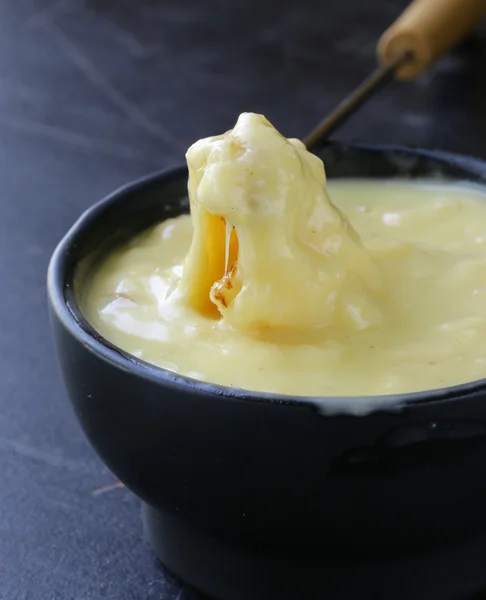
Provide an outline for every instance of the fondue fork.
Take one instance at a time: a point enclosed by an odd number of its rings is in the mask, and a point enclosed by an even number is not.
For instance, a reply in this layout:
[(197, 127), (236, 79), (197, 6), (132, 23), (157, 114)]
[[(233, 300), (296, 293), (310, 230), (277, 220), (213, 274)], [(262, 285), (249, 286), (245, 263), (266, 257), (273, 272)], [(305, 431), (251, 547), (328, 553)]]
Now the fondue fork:
[(375, 93), (393, 79), (405, 81), (413, 79), (425, 71), (429, 65), (461, 40), (480, 20), (486, 13), (486, 0), (414, 0), (399, 17), (382, 35), (377, 45), (377, 57), (380, 66), (373, 72), (302, 140), (309, 150), (324, 141), (347, 120)]

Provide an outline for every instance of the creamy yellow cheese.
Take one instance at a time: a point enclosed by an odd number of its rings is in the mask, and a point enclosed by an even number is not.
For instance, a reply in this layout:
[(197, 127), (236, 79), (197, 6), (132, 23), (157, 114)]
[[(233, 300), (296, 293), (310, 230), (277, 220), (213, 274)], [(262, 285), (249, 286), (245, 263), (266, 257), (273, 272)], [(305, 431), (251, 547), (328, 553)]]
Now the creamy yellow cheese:
[(146, 361), (201, 380), (254, 390), (296, 395), (376, 395), (432, 389), (486, 377), (486, 193), (478, 188), (426, 181), (330, 180), (328, 197), (322, 161), (306, 152), (301, 142), (284, 140), (262, 117), (243, 114), (233, 132), (196, 143), (189, 151), (191, 214), (161, 223), (105, 258), (79, 296), (86, 317), (100, 333), (120, 347)]
[[(263, 328), (311, 328), (329, 326), (363, 329), (381, 320), (381, 315), (372, 293), (380, 288), (380, 274), (352, 227), (332, 203), (326, 191), (326, 180), (322, 161), (306, 150), (301, 141), (284, 139), (263, 116), (246, 113), (241, 115), (233, 129), (225, 134), (196, 142), (188, 151), (189, 187), (194, 236), (184, 267), (180, 290), (192, 307), (214, 314), (219, 310), (228, 325), (244, 330), (259, 330)], [(231, 246), (226, 250), (227, 238)]]

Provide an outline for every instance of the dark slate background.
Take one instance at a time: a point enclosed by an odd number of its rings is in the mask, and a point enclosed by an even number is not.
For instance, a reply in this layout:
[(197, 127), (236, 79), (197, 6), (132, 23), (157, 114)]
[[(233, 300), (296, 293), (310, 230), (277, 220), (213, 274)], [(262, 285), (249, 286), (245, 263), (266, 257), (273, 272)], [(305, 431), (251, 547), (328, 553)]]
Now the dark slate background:
[[(238, 3), (226, 0), (1, 0), (0, 5), (0, 470), (0, 600), (194, 600), (196, 596), (161, 570), (142, 536), (138, 502), (124, 487), (112, 487), (116, 480), (100, 462), (83, 437), (68, 404), (58, 376), (46, 313), (45, 274), (50, 253), (65, 231), (85, 208), (119, 185), (154, 170), (182, 162), (184, 149), (195, 139), (229, 129), (240, 111), (261, 111), (288, 136), (301, 136), (374, 67), (374, 47), (379, 34), (398, 14), (405, 3), (397, 0), (245, 0)], [(336, 137), (441, 148), (486, 157), (486, 35), (480, 32), (416, 83), (391, 85), (358, 114)]]

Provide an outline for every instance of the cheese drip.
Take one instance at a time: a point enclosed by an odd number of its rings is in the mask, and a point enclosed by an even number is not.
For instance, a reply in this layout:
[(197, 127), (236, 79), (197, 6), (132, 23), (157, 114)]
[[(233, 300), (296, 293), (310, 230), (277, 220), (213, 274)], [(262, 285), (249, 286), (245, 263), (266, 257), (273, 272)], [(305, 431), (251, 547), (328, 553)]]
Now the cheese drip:
[(262, 115), (243, 113), (232, 131), (198, 141), (187, 152), (190, 206), (194, 232), (190, 249), (185, 260), (179, 288), (189, 305), (205, 315), (222, 316), (227, 324), (238, 329), (257, 330), (272, 328), (313, 328), (333, 325), (341, 328), (364, 329), (382, 320), (378, 299), (381, 287), (380, 274), (355, 231), (327, 194), (324, 166), (321, 159), (308, 152), (300, 140), (284, 138)]

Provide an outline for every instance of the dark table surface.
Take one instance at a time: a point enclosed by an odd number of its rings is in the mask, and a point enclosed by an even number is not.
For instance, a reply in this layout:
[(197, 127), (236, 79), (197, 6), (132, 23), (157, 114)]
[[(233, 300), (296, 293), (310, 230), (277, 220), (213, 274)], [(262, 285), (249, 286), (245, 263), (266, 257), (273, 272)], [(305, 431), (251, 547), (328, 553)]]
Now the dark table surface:
[[(2, 0), (0, 7), (0, 257), (0, 352), (0, 600), (107, 600), (187, 600), (197, 596), (161, 570), (142, 535), (138, 500), (116, 482), (85, 441), (69, 406), (58, 375), (46, 312), (45, 273), (54, 245), (82, 211), (115, 187), (149, 172), (182, 162), (184, 149), (197, 138), (229, 129), (240, 111), (263, 111), (287, 136), (301, 136), (373, 67), (375, 40), (406, 3), (386, 0), (247, 0), (238, 3), (221, 0)], [(392, 84), (357, 115), (336, 137), (436, 147), (486, 157), (486, 37), (483, 30), (414, 84)]]

